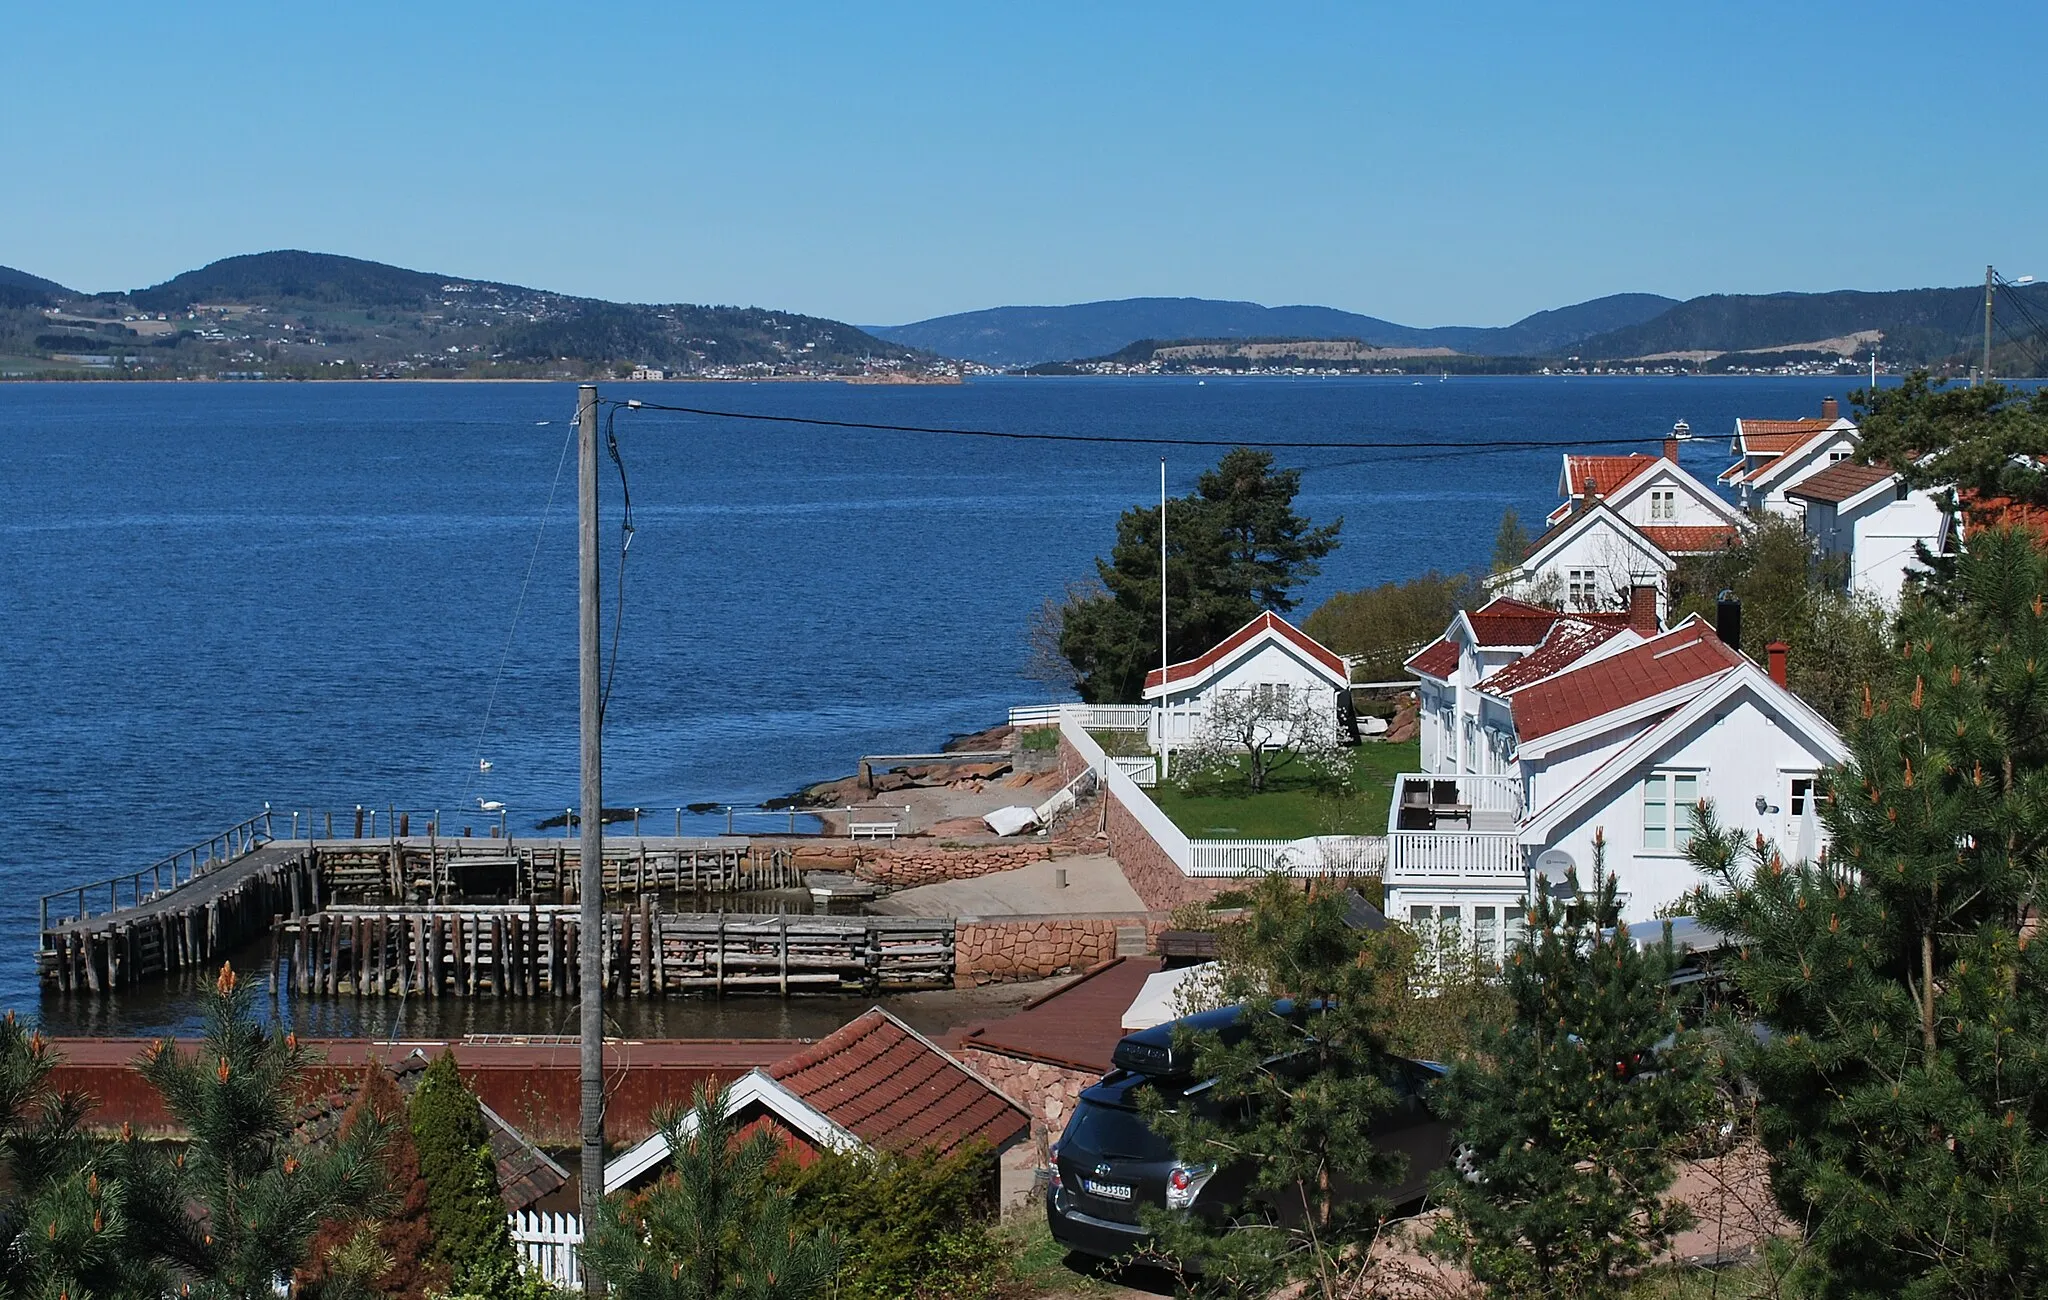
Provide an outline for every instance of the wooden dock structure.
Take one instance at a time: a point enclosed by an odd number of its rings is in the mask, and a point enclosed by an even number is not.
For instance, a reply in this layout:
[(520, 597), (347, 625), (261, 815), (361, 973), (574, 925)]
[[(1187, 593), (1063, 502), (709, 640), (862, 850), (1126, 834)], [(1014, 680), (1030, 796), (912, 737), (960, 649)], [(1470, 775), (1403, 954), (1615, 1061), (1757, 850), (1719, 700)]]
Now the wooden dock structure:
[[(38, 970), (45, 985), (62, 991), (101, 994), (197, 967), (209, 967), (274, 932), (279, 923), (302, 921), (348, 900), (440, 911), (467, 892), (506, 898), (528, 911), (574, 902), (581, 857), (571, 840), (445, 839), (433, 835), (372, 840), (275, 840), (269, 810), (140, 870), (42, 897)], [(756, 844), (743, 837), (688, 838), (648, 836), (607, 838), (603, 868), (606, 895), (647, 901), (799, 887), (803, 877), (789, 848)], [(482, 988), (495, 989), (497, 976), (487, 960)], [(713, 988), (744, 987), (731, 980), (714, 980)], [(486, 957), (497, 951), (484, 939)]]
[[(617, 997), (646, 998), (737, 992), (866, 992), (952, 986), (955, 926), (951, 919), (790, 915), (661, 913), (645, 905), (604, 915), (602, 964), (607, 992)], [(531, 904), (332, 908), (278, 922), (273, 976), (300, 996), (566, 998), (579, 992), (580, 928), (577, 907)]]

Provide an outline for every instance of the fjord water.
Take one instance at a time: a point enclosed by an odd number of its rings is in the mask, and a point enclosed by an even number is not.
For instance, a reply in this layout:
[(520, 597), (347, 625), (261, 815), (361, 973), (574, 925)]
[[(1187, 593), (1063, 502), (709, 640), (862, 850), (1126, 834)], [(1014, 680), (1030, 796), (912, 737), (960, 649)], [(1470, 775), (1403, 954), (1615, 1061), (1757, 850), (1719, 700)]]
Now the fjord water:
[[(292, 812), (398, 806), (483, 830), (479, 799), (505, 802), (515, 834), (576, 800), (574, 461), (563, 462), (576, 390), (549, 384), (109, 384), (0, 384), (0, 1005), (39, 1015), (56, 1032), (140, 1032), (188, 1022), (182, 999), (147, 995), (95, 1010), (38, 993), (34, 972), (37, 895), (143, 866), (271, 804), (284, 834)], [(640, 410), (616, 420), (634, 508), (616, 671), (606, 730), (606, 804), (645, 807), (657, 831), (693, 801), (749, 804), (849, 770), (859, 754), (926, 750), (1047, 692), (1020, 678), (1029, 614), (1110, 547), (1119, 510), (1158, 495), (1159, 450), (1126, 445), (993, 440), (740, 422)], [(1706, 481), (1723, 467), (1735, 417), (1812, 415), (1841, 379), (1473, 378), (986, 380), (948, 388), (823, 384), (605, 385), (606, 397), (858, 421), (1139, 437), (1409, 442), (1637, 438), (1646, 452), (1681, 417), (1699, 434), (1682, 459)], [(1344, 517), (1343, 544), (1301, 593), (1304, 611), (1333, 591), (1487, 562), (1502, 508), (1514, 506), (1534, 533), (1556, 497), (1557, 453), (1401, 453), (1332, 449), (1277, 453), (1305, 471), (1299, 507), (1318, 521)], [(809, 1032), (807, 1013), (742, 1003), (672, 1032)], [(1168, 489), (1184, 494), (1221, 447), (1168, 449)], [(606, 548), (617, 546), (618, 478), (605, 464)], [(611, 636), (616, 553), (605, 560), (606, 638)]]

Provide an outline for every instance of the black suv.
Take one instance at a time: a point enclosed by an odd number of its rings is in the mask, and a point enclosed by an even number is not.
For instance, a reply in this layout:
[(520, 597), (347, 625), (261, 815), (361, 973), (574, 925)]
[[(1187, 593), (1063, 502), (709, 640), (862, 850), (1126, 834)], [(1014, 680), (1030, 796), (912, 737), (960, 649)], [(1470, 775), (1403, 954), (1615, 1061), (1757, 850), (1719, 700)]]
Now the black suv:
[[(1142, 1206), (1196, 1213), (1217, 1221), (1240, 1208), (1254, 1171), (1249, 1163), (1217, 1169), (1180, 1159), (1168, 1143), (1149, 1128), (1139, 1110), (1139, 1095), (1151, 1088), (1174, 1104), (1205, 1106), (1208, 1082), (1192, 1078), (1191, 1063), (1172, 1043), (1175, 1024), (1220, 1033), (1227, 1040), (1241, 1036), (1239, 1007), (1198, 1014), (1126, 1036), (1114, 1051), (1112, 1072), (1083, 1092), (1055, 1149), (1047, 1211), (1051, 1236), (1069, 1250), (1109, 1260), (1144, 1250), (1150, 1235), (1140, 1222)], [(1397, 1105), (1375, 1122), (1374, 1137), (1383, 1147), (1409, 1156), (1399, 1184), (1356, 1189), (1356, 1194), (1402, 1205), (1422, 1197), (1430, 1174), (1450, 1160), (1451, 1142), (1448, 1125), (1429, 1112), (1423, 1093), (1444, 1071), (1434, 1063), (1403, 1060), (1396, 1079)], [(1275, 1011), (1292, 1015), (1284, 1002)]]

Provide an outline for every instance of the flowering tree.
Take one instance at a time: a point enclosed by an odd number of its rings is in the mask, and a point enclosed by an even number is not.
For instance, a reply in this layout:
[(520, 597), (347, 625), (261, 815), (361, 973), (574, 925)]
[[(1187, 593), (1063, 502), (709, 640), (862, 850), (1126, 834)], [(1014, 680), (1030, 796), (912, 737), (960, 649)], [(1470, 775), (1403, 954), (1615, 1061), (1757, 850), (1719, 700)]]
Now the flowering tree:
[(1349, 780), (1349, 755), (1340, 742), (1333, 699), (1319, 690), (1262, 685), (1255, 688), (1218, 691), (1207, 710), (1200, 733), (1174, 752), (1174, 780), (1184, 791), (1212, 779), (1243, 779), (1252, 793), (1262, 791), (1276, 774), (1291, 769), (1315, 784), (1341, 786)]

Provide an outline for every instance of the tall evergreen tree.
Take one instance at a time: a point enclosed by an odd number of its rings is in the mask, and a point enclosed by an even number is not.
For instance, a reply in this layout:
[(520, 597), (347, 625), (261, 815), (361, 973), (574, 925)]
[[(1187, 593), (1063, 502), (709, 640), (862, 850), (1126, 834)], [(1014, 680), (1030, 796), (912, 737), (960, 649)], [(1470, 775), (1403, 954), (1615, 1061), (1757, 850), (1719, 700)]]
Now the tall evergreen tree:
[(1596, 837), (1592, 892), (1583, 891), (1574, 872), (1566, 877), (1569, 901), (1557, 898), (1540, 875), (1526, 938), (1503, 971), (1511, 1014), (1507, 1022), (1482, 1027), (1477, 1052), (1456, 1064), (1432, 1097), (1467, 1151), (1465, 1177), (1440, 1175), (1439, 1192), (1448, 1214), (1430, 1240), (1431, 1251), (1461, 1262), (1497, 1295), (1521, 1297), (1620, 1295), (1632, 1285), (1633, 1275), (1690, 1220), (1685, 1208), (1669, 1195), (1677, 1159), (1696, 1128), (1709, 1092), (1697, 1043), (1680, 1029), (1667, 987), (1674, 960), (1668, 941), (1645, 947), (1619, 922), (1615, 878), (1604, 871), (1604, 843)]
[(311, 1055), (295, 1038), (257, 1021), (252, 993), (226, 964), (201, 999), (204, 1029), (199, 1049), (187, 1056), (166, 1039), (151, 1046), (137, 1067), (190, 1140), (175, 1157), (130, 1135), (114, 1151), (115, 1180), (124, 1188), (130, 1245), (141, 1258), (154, 1259), (189, 1281), (192, 1295), (207, 1300), (274, 1300), (275, 1288), (307, 1263), (309, 1242), (324, 1220), (344, 1213), (375, 1214), (383, 1204), (382, 1125), (364, 1122), (329, 1147), (310, 1146), (294, 1137)]
[[(368, 1224), (357, 1214), (331, 1219), (316, 1233), (307, 1266), (297, 1276), (303, 1291), (326, 1299), (341, 1288), (328, 1285), (336, 1279), (360, 1280), (377, 1294), (396, 1300), (424, 1300), (429, 1292), (446, 1293), (449, 1282), (448, 1270), (435, 1257), (428, 1205), (428, 1191), (410, 1129), (406, 1104), (385, 1066), (373, 1059), (367, 1066), (356, 1093), (342, 1119), (340, 1131), (344, 1137), (365, 1122), (384, 1126), (387, 1135), (383, 1161), (389, 1195), (388, 1212)], [(373, 1248), (378, 1266), (361, 1279), (353, 1267)], [(366, 1228), (369, 1234), (368, 1248), (361, 1244)]]
[(2048, 505), (2048, 389), (2028, 390), (1991, 382), (1971, 387), (1951, 387), (1932, 381), (1925, 372), (1915, 372), (1896, 388), (1851, 394), (1859, 409), (1860, 459), (1888, 464), (1912, 487), (1961, 492), (1980, 499), (2005, 498), (2031, 505)]
[(1973, 535), (1944, 600), (1907, 608), (1898, 655), (1868, 689), (1847, 737), (1852, 759), (1831, 777), (1820, 809), (1832, 835), (1826, 861), (1786, 864), (1773, 847), (1700, 812), (1690, 854), (1714, 884), (1698, 907), (1702, 919), (1735, 937), (1734, 982), (1774, 1034), (1745, 1050), (1741, 1064), (1759, 1091), (1759, 1122), (1779, 1206), (1806, 1230), (1812, 1292), (1823, 1297), (1986, 1297), (2048, 1293), (2048, 946), (2034, 941), (2048, 830), (2048, 559), (2030, 534), (1995, 529)]
[(792, 1196), (770, 1177), (783, 1146), (771, 1132), (760, 1128), (742, 1137), (739, 1125), (726, 1115), (727, 1094), (699, 1087), (690, 1110), (658, 1114), (657, 1125), (669, 1143), (671, 1171), (641, 1197), (607, 1196), (583, 1245), (583, 1262), (623, 1300), (806, 1300), (829, 1293), (839, 1270), (839, 1248), (823, 1231), (800, 1231), (793, 1222)]
[(57, 1062), (45, 1040), (8, 1013), (0, 1023), (0, 1154), (6, 1170), (0, 1194), (0, 1295), (98, 1300), (159, 1293), (168, 1288), (165, 1276), (150, 1260), (137, 1256), (129, 1240), (126, 1191), (97, 1158), (101, 1148), (80, 1129), (88, 1103), (80, 1094), (58, 1091), (49, 1077)]
[[(1336, 547), (1342, 519), (1318, 527), (1292, 509), (1300, 480), (1300, 470), (1274, 470), (1271, 454), (1237, 447), (1199, 478), (1193, 494), (1166, 502), (1166, 610), (1169, 656), (1197, 655), (1265, 609), (1284, 614), (1295, 607), (1294, 587), (1320, 571), (1318, 562)], [(1160, 554), (1161, 508), (1136, 506), (1121, 515), (1110, 557), (1096, 560), (1101, 592), (1071, 593), (1060, 609), (1059, 648), (1073, 668), (1078, 692), (1092, 702), (1137, 701), (1146, 671), (1159, 667), (1161, 575)]]
[(452, 1050), (432, 1061), (413, 1093), (409, 1108), (409, 1122), (426, 1190), (436, 1259), (452, 1275), (457, 1291), (487, 1293), (518, 1272), (486, 1125), (479, 1101), (461, 1079)]
[(1498, 574), (1518, 567), (1527, 556), (1530, 546), (1530, 539), (1515, 510), (1509, 506), (1503, 512), (1493, 548), (1491, 572)]
[(1195, 1077), (1214, 1078), (1200, 1110), (1149, 1094), (1142, 1098), (1149, 1124), (1190, 1164), (1253, 1164), (1249, 1201), (1240, 1216), (1221, 1224), (1159, 1212), (1149, 1222), (1165, 1254), (1199, 1264), (1207, 1293), (1262, 1298), (1291, 1283), (1308, 1283), (1312, 1295), (1346, 1294), (1389, 1207), (1356, 1197), (1356, 1189), (1395, 1181), (1404, 1173), (1405, 1157), (1373, 1142), (1373, 1125), (1413, 1083), (1405, 1064), (1388, 1051), (1389, 1005), (1411, 955), (1399, 931), (1358, 931), (1346, 923), (1347, 892), (1326, 886), (1304, 893), (1285, 877), (1268, 876), (1254, 888), (1248, 917), (1218, 934), (1223, 954), (1221, 1000), (1242, 1006), (1242, 1038), (1178, 1030), (1176, 1049), (1192, 1050)]

